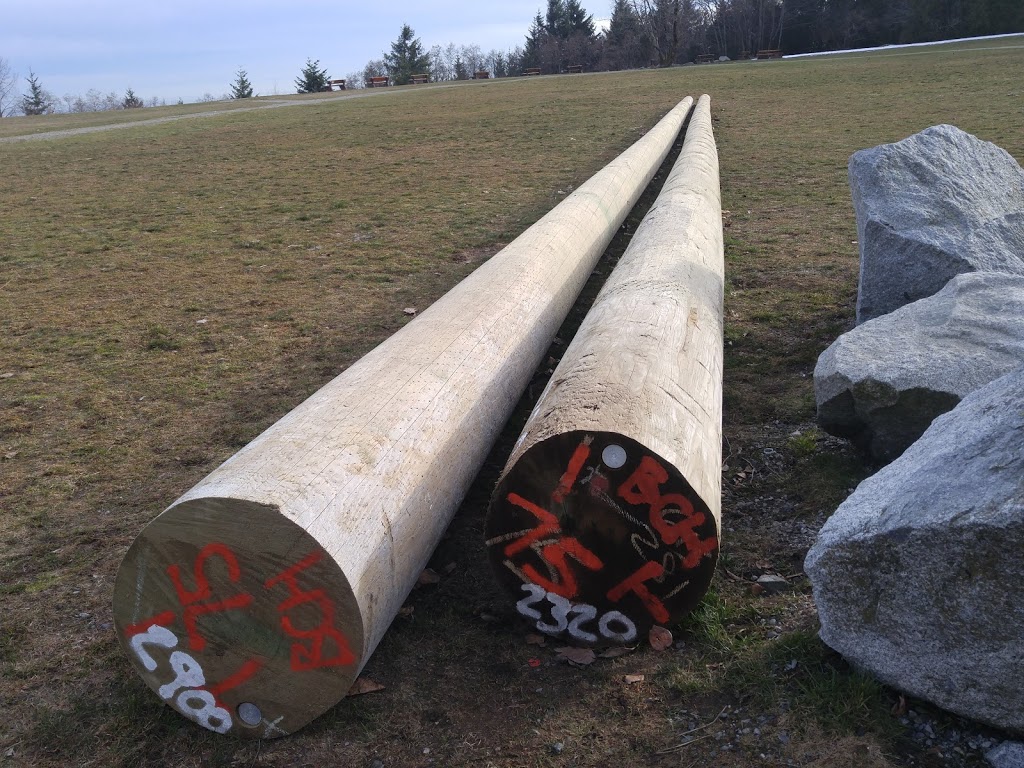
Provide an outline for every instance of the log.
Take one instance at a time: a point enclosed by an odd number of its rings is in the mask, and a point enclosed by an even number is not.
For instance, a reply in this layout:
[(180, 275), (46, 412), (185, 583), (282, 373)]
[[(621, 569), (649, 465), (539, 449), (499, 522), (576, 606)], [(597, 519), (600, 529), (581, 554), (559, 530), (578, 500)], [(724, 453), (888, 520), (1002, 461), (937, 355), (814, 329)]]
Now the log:
[(131, 545), (119, 569), (113, 591), (117, 638), (146, 684), (179, 713), (213, 731), (267, 739), (297, 731), (343, 698), (406, 598), (602, 252), (666, 156), (693, 102), (687, 97), (642, 138), (501, 251), (403, 328), (277, 422), (156, 517)]
[(502, 474), (491, 501), (486, 528), (488, 554), (500, 581), (515, 597), (517, 608), (539, 631), (581, 644), (630, 644), (646, 634), (653, 625), (674, 622), (700, 602), (714, 573), (720, 533), (722, 373), (723, 355), (723, 236), (717, 153), (711, 127), (710, 98), (703, 96), (694, 110), (679, 157), (662, 190), (584, 320), (528, 420)]

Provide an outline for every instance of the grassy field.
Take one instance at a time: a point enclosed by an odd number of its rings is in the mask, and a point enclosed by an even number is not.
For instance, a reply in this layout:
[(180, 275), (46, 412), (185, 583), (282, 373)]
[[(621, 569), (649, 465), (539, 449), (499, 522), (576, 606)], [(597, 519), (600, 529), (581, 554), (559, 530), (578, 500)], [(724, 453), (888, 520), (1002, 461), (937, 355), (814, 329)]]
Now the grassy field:
[[(962, 765), (978, 756), (941, 755), (910, 743), (891, 714), (896, 695), (850, 671), (821, 644), (801, 560), (822, 521), (868, 470), (845, 444), (814, 431), (811, 372), (818, 353), (852, 323), (857, 275), (856, 233), (845, 173), (850, 153), (947, 121), (1024, 157), (1024, 49), (959, 45), (923, 53), (729, 64), (653, 71), (495, 81), (148, 125), (45, 141), (0, 144), (5, 183), (0, 188), (0, 707), (0, 765), (762, 766)], [(283, 740), (247, 744), (205, 732), (162, 705), (130, 668), (113, 635), (110, 598), (115, 569), (134, 536), (166, 505), (334, 375), (407, 322), (403, 307), (425, 307), (637, 138), (686, 94), (711, 93), (726, 213), (725, 534), (720, 572), (704, 605), (674, 631), (681, 645), (661, 655), (645, 649), (580, 670), (558, 662), (551, 648), (528, 646), (511, 606), (490, 577), (482, 535), (486, 499), (529, 403), (507, 429), (434, 557), (442, 582), (416, 590), (364, 672), (386, 689), (344, 701), (301, 733)], [(108, 116), (0, 120), (0, 137), (83, 126)], [(778, 596), (753, 595), (749, 583), (765, 571), (789, 576), (794, 588)], [(159, 117), (149, 108), (119, 118)], [(643, 683), (625, 684), (624, 674), (643, 674)]]

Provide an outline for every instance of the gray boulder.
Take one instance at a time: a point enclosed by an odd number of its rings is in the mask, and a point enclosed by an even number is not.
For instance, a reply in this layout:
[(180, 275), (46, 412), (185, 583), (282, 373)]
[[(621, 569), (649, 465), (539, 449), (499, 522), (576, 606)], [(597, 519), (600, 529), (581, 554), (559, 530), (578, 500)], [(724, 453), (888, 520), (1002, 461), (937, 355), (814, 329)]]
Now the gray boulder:
[(952, 409), (965, 395), (1024, 364), (1024, 276), (987, 272), (978, 272), (956, 276), (939, 293), (862, 324), (837, 339), (819, 358), (813, 375), (819, 425), (828, 432), (851, 439), (877, 461), (888, 462), (896, 458), (923, 433), (935, 417)]
[(849, 177), (856, 214), (860, 255), (860, 279), (857, 304), (858, 324), (939, 291), (955, 274), (974, 271), (996, 271), (1024, 274), (1024, 171), (1006, 151), (949, 125), (938, 125), (894, 144), (883, 145), (853, 153), (849, 163)]
[(897, 460), (862, 483), (825, 524), (805, 563), (820, 617), (822, 639), (854, 664), (887, 684), (953, 712), (1004, 729), (1024, 733), (1024, 367), (967, 396), (953, 411), (937, 418), (924, 435)]

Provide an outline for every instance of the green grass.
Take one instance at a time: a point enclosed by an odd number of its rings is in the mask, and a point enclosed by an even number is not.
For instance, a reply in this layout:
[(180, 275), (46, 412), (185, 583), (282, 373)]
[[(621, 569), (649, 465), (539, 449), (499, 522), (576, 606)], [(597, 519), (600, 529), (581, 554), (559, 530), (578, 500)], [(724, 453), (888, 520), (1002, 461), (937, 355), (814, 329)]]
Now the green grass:
[[(788, 535), (793, 525), (828, 514), (866, 471), (855, 453), (814, 433), (810, 374), (818, 354), (852, 321), (857, 271), (856, 233), (846, 180), (846, 158), (857, 149), (902, 138), (935, 123), (951, 122), (1024, 158), (1018, 78), (1024, 50), (975, 47), (895, 56), (745, 63), (587, 76), (494, 81), (309, 103), (48, 140), (2, 144), (4, 236), (0, 242), (0, 361), (0, 377), (0, 639), (0, 755), (13, 748), (18, 764), (367, 764), (425, 765), (424, 747), (438, 765), (673, 764), (651, 754), (679, 739), (672, 719), (680, 708), (710, 720), (726, 702), (772, 712), (781, 704), (810, 712), (821, 732), (889, 740), (891, 694), (854, 675), (814, 643), (815, 619), (806, 581), (779, 597), (754, 597), (744, 583), (763, 571), (797, 574), (806, 545)], [(151, 517), (317, 388), (407, 322), (403, 307), (425, 307), (636, 139), (686, 94), (711, 93), (727, 229), (725, 419), (732, 471), (726, 482), (724, 564), (738, 580), (720, 576), (708, 601), (676, 632), (687, 647), (661, 655), (642, 652), (578, 670), (555, 663), (551, 650), (526, 645), (505, 597), (489, 577), (481, 537), (484, 508), (501, 457), (492, 458), (437, 553), (438, 567), (457, 562), (455, 575), (410, 596), (415, 618), (396, 622), (367, 668), (387, 691), (345, 701), (296, 737), (255, 747), (200, 732), (158, 703), (131, 671), (110, 630), (112, 579), (125, 549)], [(208, 106), (0, 122), (0, 136), (213, 109)], [(761, 765), (754, 743), (748, 752), (724, 757), (692, 747), (685, 764)], [(827, 738), (808, 730), (774, 758), (793, 759)], [(742, 513), (741, 504), (768, 498), (765, 515)], [(642, 686), (623, 685), (625, 673), (645, 673)]]

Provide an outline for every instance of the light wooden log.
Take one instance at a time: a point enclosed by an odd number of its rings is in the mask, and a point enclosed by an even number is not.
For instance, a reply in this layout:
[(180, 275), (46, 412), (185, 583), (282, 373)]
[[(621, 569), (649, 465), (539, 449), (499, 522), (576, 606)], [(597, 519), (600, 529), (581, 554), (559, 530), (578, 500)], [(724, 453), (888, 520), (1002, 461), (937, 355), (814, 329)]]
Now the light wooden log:
[(585, 644), (633, 643), (655, 624), (673, 622), (699, 602), (710, 582), (716, 564), (720, 531), (721, 431), (723, 340), (723, 240), (717, 152), (712, 132), (709, 97), (703, 96), (695, 107), (680, 155), (661, 192), (583, 322), (532, 413), (502, 475), (491, 502), (486, 533), (490, 557), (501, 582), (516, 596), (518, 610), (543, 632)]
[(118, 638), (146, 683), (173, 708), (209, 729), (257, 739), (295, 732), (343, 698), (414, 585), (489, 450), (602, 252), (668, 153), (693, 102), (688, 97), (648, 133), (524, 233), (402, 329), (301, 404), (174, 503), (142, 532), (125, 556), (115, 582), (114, 613)]

